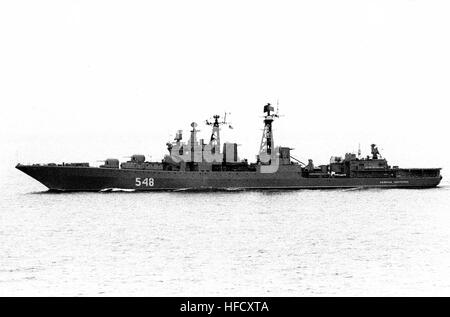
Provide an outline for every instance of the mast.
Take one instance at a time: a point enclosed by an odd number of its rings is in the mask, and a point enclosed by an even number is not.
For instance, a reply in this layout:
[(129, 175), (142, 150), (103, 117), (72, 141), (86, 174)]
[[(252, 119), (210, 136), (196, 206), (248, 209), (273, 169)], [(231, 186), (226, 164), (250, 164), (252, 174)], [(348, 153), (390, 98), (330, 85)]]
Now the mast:
[(229, 125), (229, 128), (233, 128), (231, 126), (226, 120), (227, 113), (225, 113), (223, 121), (219, 121), (220, 117), (220, 115), (214, 115), (213, 117), (214, 121), (212, 121), (206, 120), (206, 125), (211, 125), (212, 127), (212, 131), (209, 145), (211, 146), (211, 153), (214, 154), (217, 152), (219, 155), (220, 151), (220, 147), (221, 143), (220, 138), (220, 126), (223, 125)]
[(201, 161), (201, 148), (199, 153), (199, 144), (197, 140), (197, 132), (201, 131), (196, 129), (198, 125), (197, 124), (196, 122), (192, 122), (191, 125), (192, 128), (188, 145), (190, 150), (190, 161), (191, 163), (195, 162), (199, 162), (199, 160), (198, 156), (200, 155), (200, 163)]
[(211, 152), (213, 154), (215, 154), (217, 149), (217, 153), (220, 153), (220, 124), (219, 120), (220, 116), (218, 115), (214, 115), (213, 117), (215, 122), (211, 122), (207, 120), (206, 123), (208, 125), (212, 125), (212, 131), (210, 140)]
[(268, 104), (264, 106), (264, 110), (263, 112), (265, 113), (264, 120), (264, 126), (262, 138), (260, 146), (260, 152), (259, 150), (260, 155), (264, 154), (270, 156), (271, 156), (273, 148), (274, 148), (274, 142), (272, 126), (274, 119), (278, 117), (278, 114), (273, 114), (270, 112), (274, 112), (274, 108), (269, 102)]

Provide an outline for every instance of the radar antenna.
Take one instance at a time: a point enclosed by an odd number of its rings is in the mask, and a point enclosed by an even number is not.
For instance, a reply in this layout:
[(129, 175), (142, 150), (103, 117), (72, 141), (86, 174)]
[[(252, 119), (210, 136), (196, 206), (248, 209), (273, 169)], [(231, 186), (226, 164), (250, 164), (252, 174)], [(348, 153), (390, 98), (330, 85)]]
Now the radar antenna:
[(177, 143), (177, 144), (180, 143), (181, 139), (182, 141), (183, 135), (182, 137), (183, 132), (182, 130), (178, 130), (174, 139)]
[(371, 144), (371, 150), (372, 158), (374, 159), (378, 159), (379, 155), (381, 157), (380, 153), (377, 146), (375, 145), (377, 144)]
[(182, 130), (178, 130), (175, 135), (174, 140), (176, 142), (168, 142), (166, 143), (167, 149), (171, 155), (173, 147), (176, 146), (176, 147), (182, 154), (182, 149), (181, 142), (183, 138), (183, 132)]

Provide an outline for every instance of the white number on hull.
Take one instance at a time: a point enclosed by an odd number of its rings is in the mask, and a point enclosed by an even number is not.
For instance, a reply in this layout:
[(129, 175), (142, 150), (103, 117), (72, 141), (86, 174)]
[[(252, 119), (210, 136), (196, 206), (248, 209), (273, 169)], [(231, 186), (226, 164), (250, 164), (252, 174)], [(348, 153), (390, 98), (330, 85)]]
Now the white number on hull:
[(153, 187), (154, 185), (154, 179), (152, 178), (137, 178), (136, 177), (135, 182), (136, 187), (142, 187), (140, 186), (147, 187)]

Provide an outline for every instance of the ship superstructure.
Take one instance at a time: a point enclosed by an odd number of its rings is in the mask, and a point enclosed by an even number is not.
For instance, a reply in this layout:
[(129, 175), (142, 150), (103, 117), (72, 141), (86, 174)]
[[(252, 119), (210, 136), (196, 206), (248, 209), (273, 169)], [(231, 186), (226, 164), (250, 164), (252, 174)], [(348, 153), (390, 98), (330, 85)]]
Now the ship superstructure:
[(271, 104), (264, 105), (264, 124), (259, 153), (255, 163), (250, 163), (238, 156), (238, 143), (221, 142), (221, 127), (226, 126), (231, 128), (226, 116), (214, 115), (212, 120), (206, 120), (205, 124), (213, 129), (207, 142), (198, 138), (198, 124), (192, 121), (188, 141), (183, 143), (183, 130), (178, 130), (173, 141), (167, 143), (168, 154), (159, 162), (147, 162), (144, 155), (134, 154), (128, 161), (121, 163), (118, 159), (110, 158), (98, 167), (92, 167), (87, 163), (79, 163), (16, 165), (18, 169), (31, 176), (52, 190), (63, 191), (100, 191), (114, 188), (140, 190), (211, 190), (250, 189), (311, 189), (318, 188), (391, 187), (422, 188), (437, 186), (441, 182), (440, 168), (422, 168), (406, 169), (388, 165), (387, 160), (382, 157), (376, 145), (371, 144), (371, 155), (364, 158), (354, 153), (347, 153), (343, 156), (332, 156), (329, 163), (317, 166), (309, 159), (307, 165), (291, 155), (291, 147), (276, 147), (274, 141), (273, 121), (280, 116)]

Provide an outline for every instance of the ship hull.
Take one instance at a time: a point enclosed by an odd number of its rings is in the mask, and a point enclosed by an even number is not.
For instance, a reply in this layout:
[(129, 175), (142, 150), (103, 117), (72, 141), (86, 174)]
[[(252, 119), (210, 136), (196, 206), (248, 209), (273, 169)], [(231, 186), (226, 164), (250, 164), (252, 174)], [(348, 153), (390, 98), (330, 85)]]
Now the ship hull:
[(52, 166), (32, 165), (17, 165), (18, 169), (37, 180), (51, 190), (56, 191), (98, 191), (116, 189), (143, 191), (209, 190), (236, 190), (293, 189), (321, 189), (344, 188), (429, 188), (436, 187), (440, 182), (442, 177), (414, 177), (364, 178), (336, 177), (314, 178), (302, 177), (299, 173), (287, 172), (279, 172), (271, 174), (267, 174), (256, 172), (187, 172), (152, 170), (114, 169), (91, 167)]

